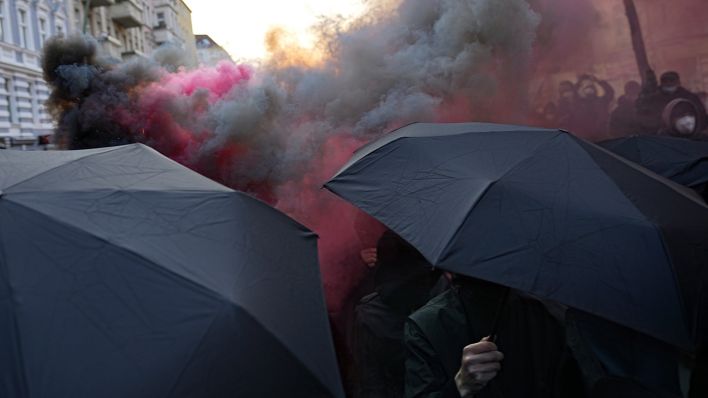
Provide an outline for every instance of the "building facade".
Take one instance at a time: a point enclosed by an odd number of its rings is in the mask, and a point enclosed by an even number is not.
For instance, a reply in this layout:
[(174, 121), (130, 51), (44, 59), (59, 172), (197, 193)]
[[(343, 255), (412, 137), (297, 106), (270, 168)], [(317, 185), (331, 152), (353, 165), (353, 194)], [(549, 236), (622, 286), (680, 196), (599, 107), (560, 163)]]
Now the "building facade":
[(97, 40), (104, 55), (119, 61), (137, 57), (145, 57), (162, 44), (171, 43), (186, 51), (188, 66), (197, 64), (196, 46), (191, 23), (191, 11), (182, 0), (0, 0), (0, 148), (36, 149), (54, 132), (54, 122), (43, 106), (50, 92), (42, 77), (41, 62), (41, 51), (46, 40), (52, 36), (84, 32)]
[(87, 0), (68, 0), (69, 16), (69, 23), (73, 31), (86, 33), (97, 39), (105, 55), (117, 60), (124, 60), (134, 57), (145, 57), (161, 45), (170, 43), (181, 48), (187, 53), (188, 64), (192, 65), (196, 64), (196, 51), (191, 21), (191, 11), (182, 0)]
[(57, 34), (64, 34), (68, 30), (66, 9), (63, 1), (41, 0), (0, 0), (0, 147), (16, 147), (25, 148), (34, 146), (39, 137), (53, 134), (53, 121), (45, 109), (44, 104), (50, 92), (42, 77), (41, 62), (41, 50), (48, 37)]
[(197, 54), (197, 58), (200, 65), (209, 66), (216, 66), (219, 62), (226, 61), (232, 61), (232, 59), (228, 52), (219, 45), (208, 35), (195, 35)]

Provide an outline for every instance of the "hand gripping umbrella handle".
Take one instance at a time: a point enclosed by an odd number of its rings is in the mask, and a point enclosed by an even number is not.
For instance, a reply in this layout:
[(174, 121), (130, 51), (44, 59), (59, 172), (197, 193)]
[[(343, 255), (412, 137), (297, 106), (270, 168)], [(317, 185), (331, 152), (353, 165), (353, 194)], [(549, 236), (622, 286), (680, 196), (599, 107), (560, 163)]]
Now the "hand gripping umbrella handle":
[(503, 295), (498, 303), (488, 341), (496, 342), (497, 337), (501, 321), (502, 315), (507, 305), (511, 289), (512, 288), (505, 288)]

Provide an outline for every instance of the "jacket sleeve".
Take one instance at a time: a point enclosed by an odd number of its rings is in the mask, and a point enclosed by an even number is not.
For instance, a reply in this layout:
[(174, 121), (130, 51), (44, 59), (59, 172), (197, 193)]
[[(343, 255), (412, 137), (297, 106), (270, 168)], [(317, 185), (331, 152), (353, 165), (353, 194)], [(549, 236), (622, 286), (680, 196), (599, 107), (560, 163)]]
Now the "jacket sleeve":
[(406, 322), (404, 333), (404, 341), (406, 350), (405, 373), (405, 398), (460, 398), (454, 379), (447, 376), (444, 369), (433, 348), (417, 325), (410, 320)]

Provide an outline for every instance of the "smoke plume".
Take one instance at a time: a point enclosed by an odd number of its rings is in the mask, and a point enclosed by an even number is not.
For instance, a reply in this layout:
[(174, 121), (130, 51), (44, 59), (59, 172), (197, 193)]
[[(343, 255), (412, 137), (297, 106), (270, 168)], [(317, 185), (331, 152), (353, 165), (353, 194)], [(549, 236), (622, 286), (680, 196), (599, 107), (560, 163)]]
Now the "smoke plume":
[(185, 69), (176, 67), (179, 56), (161, 50), (152, 60), (136, 60), (116, 65), (101, 61), (95, 41), (85, 37), (53, 38), (47, 43), (43, 60), (44, 75), (53, 90), (48, 106), (58, 122), (56, 141), (66, 148), (74, 149), (142, 142), (197, 171), (225, 184), (250, 193), (282, 209), (320, 234), (323, 271), (330, 307), (334, 311), (365, 267), (352, 264), (361, 245), (352, 225), (357, 211), (320, 189), (323, 182), (335, 172), (357, 147), (393, 128), (415, 121), (494, 120), (514, 121), (527, 106), (526, 97), (532, 50), (540, 17), (525, 0), (369, 0), (369, 11), (357, 19), (324, 18), (313, 28), (317, 38), (315, 49), (303, 49), (288, 42), (287, 32), (275, 29), (267, 38), (271, 56), (258, 66), (222, 63), (213, 68)]

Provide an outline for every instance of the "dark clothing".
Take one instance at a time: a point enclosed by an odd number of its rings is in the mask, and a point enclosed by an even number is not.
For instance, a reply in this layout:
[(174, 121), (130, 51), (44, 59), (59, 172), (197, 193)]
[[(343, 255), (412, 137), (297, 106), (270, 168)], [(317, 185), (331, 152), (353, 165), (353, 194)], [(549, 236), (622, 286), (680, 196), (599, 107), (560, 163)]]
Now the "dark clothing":
[(658, 132), (662, 127), (662, 116), (664, 109), (671, 101), (681, 98), (690, 101), (698, 111), (697, 120), (697, 130), (700, 131), (704, 129), (706, 125), (706, 110), (704, 105), (700, 100), (698, 96), (683, 87), (679, 87), (674, 93), (667, 93), (658, 88), (645, 87), (639, 97), (636, 103), (638, 119), (641, 127), (643, 131)]
[(636, 102), (623, 95), (619, 98), (617, 108), (610, 114), (610, 132), (612, 136), (617, 137), (629, 136), (637, 133), (640, 129), (637, 119), (636, 108)]
[(679, 353), (667, 344), (592, 315), (570, 308), (566, 313), (566, 336), (570, 347), (584, 376), (589, 396), (593, 398), (629, 398), (633, 397), (652, 398), (677, 398), (681, 396), (679, 381)]
[(440, 273), (433, 271), (431, 266), (420, 253), (393, 232), (387, 230), (379, 240), (377, 247), (378, 256), (375, 292), (363, 298), (356, 308), (354, 331), (354, 355), (358, 378), (356, 392), (358, 397), (386, 397), (395, 398), (403, 396), (404, 368), (403, 328), (407, 317), (430, 299), (430, 294), (440, 277)]
[(695, 364), (692, 375), (689, 393), (689, 398), (708, 397), (708, 348), (704, 348), (698, 351)]
[(355, 358), (359, 372), (359, 381), (356, 396), (362, 398), (369, 397), (374, 398), (403, 397), (404, 365), (403, 327), (409, 313), (394, 312), (382, 301), (377, 292), (363, 298), (356, 310), (355, 337)]
[(610, 84), (605, 81), (598, 81), (604, 92), (603, 96), (594, 96), (586, 98), (578, 97), (573, 104), (569, 124), (571, 131), (587, 139), (596, 140), (607, 138), (609, 122), (609, 108), (615, 96), (614, 91)]
[[(404, 340), (406, 347), (406, 398), (435, 398), (460, 397), (453, 380), (461, 364), (462, 351), (465, 346), (479, 341), (490, 333), (500, 298), (499, 292), (484, 288), (454, 287), (432, 300), (425, 306), (410, 316), (405, 328)], [(511, 293), (502, 316), (496, 342), (505, 357), (501, 372), (475, 397), (541, 397), (582, 396), (578, 372), (564, 348), (564, 337), (561, 326), (538, 301)], [(566, 394), (567, 388), (564, 383), (574, 385), (576, 392)]]

